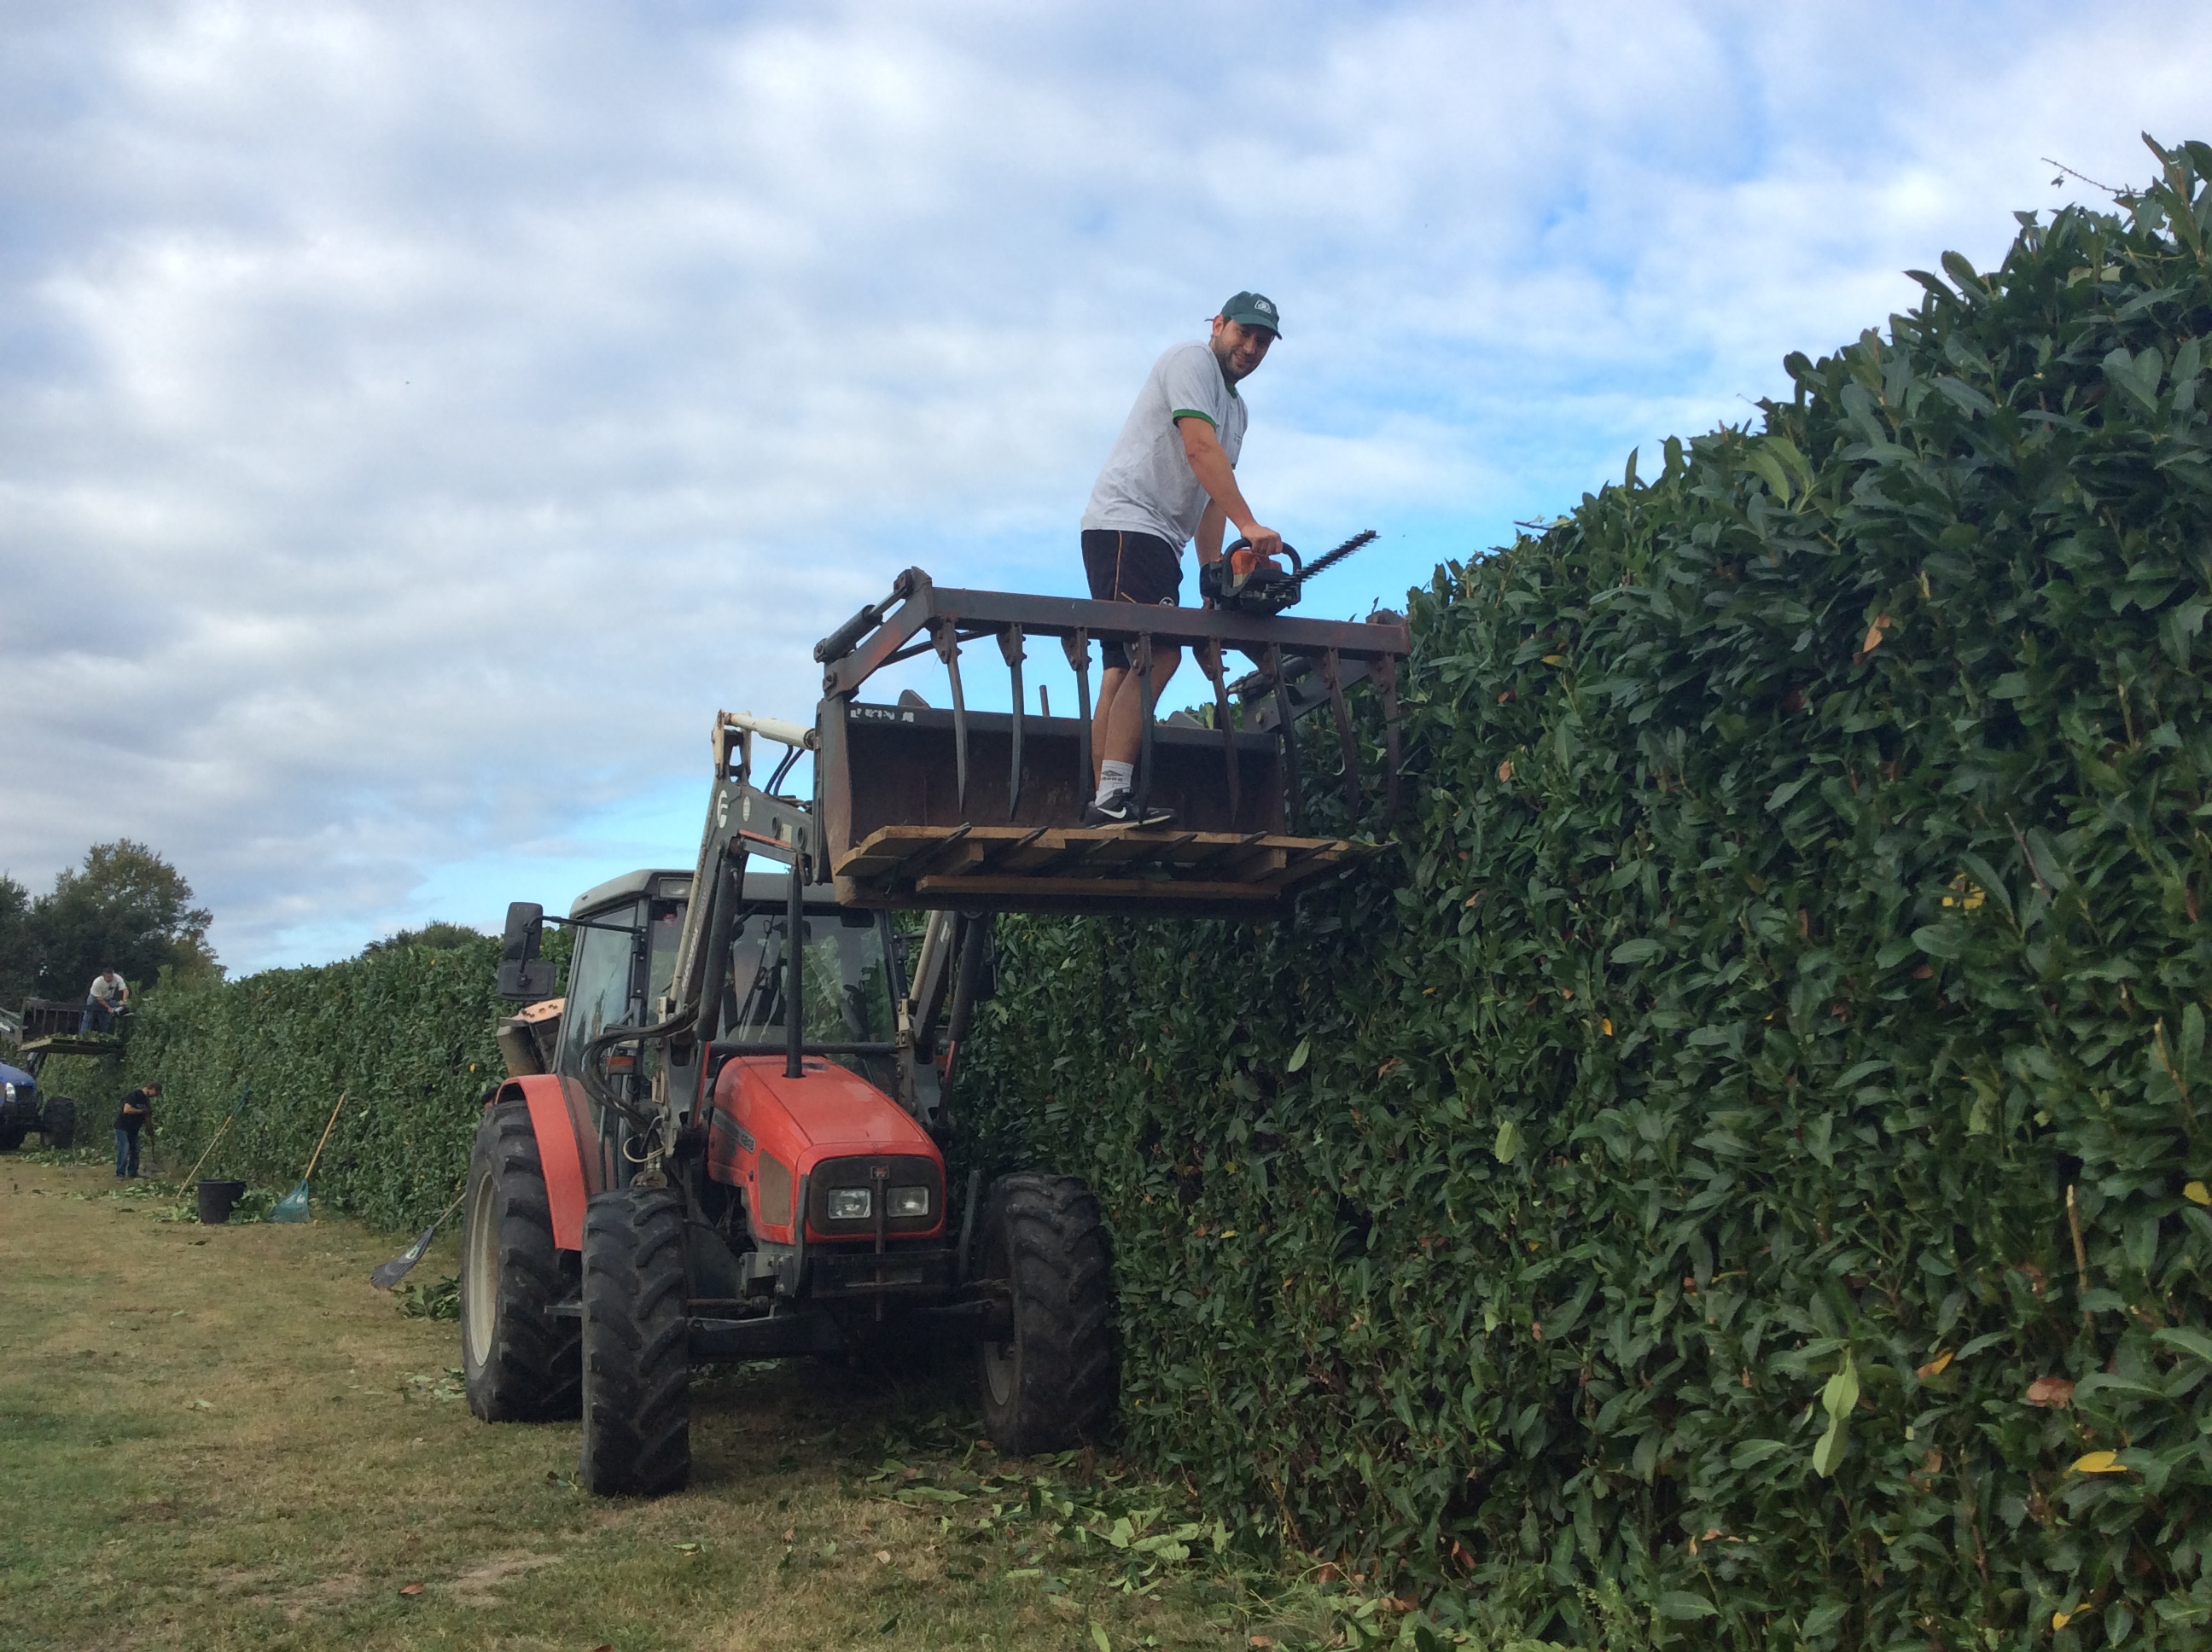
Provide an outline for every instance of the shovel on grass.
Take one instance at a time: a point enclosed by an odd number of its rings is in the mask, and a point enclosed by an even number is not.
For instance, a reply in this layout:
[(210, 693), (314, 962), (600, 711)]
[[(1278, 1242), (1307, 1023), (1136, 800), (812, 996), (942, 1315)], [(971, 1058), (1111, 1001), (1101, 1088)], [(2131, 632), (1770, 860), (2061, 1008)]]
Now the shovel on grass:
[(265, 1220), (274, 1223), (304, 1223), (309, 1221), (309, 1199), (310, 1181), (315, 1164), (336, 1124), (347, 1099), (343, 1092), (302, 1176), (297, 1185), (271, 1208)]

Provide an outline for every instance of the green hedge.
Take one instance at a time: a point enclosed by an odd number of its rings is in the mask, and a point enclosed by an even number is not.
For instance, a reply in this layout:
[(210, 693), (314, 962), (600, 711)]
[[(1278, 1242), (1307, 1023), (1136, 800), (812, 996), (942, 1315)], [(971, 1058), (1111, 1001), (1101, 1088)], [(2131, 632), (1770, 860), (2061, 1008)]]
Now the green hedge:
[(45, 1088), (87, 1098), (87, 1121), (103, 1131), (121, 1089), (158, 1078), (165, 1090), (156, 1114), (161, 1164), (181, 1175), (201, 1154), (243, 1090), (252, 1092), (202, 1173), (281, 1189), (298, 1181), (341, 1095), (349, 1098), (313, 1178), (317, 1208), (349, 1212), (392, 1229), (425, 1224), (447, 1206), (463, 1177), (483, 1086), (503, 1072), (493, 1032), (502, 1007), (493, 993), (498, 942), (454, 948), (402, 947), (324, 967), (265, 972), (209, 988), (149, 993), (135, 1017), (119, 1073), (102, 1073), (92, 1061), (52, 1064)]
[[(1919, 308), (1817, 363), (1793, 355), (1794, 400), (1684, 446), (1494, 556), (1447, 566), (1412, 602), (1407, 732), (1415, 777), (1395, 870), (1317, 897), (1277, 926), (1007, 923), (1001, 989), (969, 1048), (970, 1121), (985, 1158), (1036, 1157), (1088, 1175), (1110, 1212), (1123, 1304), (1125, 1422), (1137, 1449), (1292, 1543), (1426, 1582), (1471, 1623), (1594, 1633), (1593, 1601), (1626, 1599), (1637, 1635), (1702, 1646), (2205, 1644), (2211, 1615), (2212, 1342), (2204, 1333), (2211, 1167), (2212, 724), (2204, 693), (2212, 565), (2204, 334), (2212, 329), (2212, 149), (2188, 144), (2124, 214), (2031, 215), (1994, 272), (1947, 254)], [(1333, 734), (1310, 744), (1323, 829), (1379, 826), (1328, 813)]]

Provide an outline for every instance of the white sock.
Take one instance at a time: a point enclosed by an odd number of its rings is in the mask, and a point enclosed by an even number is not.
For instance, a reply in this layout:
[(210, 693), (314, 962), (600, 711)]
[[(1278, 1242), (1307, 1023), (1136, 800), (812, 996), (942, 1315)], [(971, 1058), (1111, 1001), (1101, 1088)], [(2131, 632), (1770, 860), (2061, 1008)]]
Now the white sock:
[(1133, 788), (1134, 768), (1133, 763), (1103, 759), (1101, 765), (1101, 779), (1095, 803), (1103, 805), (1109, 797), (1117, 791), (1128, 791)]

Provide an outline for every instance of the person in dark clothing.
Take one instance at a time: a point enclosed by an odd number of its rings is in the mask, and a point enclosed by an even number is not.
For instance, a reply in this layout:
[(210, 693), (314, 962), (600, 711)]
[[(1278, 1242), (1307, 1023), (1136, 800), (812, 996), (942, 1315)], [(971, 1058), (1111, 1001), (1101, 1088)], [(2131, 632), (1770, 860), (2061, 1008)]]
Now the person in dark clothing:
[(151, 1083), (125, 1096), (114, 1121), (117, 1179), (136, 1179), (139, 1175), (141, 1133), (152, 1133), (152, 1103), (162, 1093), (159, 1083)]

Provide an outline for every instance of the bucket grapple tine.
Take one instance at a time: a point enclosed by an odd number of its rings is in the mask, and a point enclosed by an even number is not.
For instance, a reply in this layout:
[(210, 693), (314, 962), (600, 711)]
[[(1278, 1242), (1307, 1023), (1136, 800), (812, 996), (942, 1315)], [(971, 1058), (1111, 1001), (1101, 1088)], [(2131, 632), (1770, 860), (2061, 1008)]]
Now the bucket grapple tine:
[(1338, 734), (1344, 768), (1343, 789), (1347, 810), (1356, 814), (1359, 809), (1361, 791), (1358, 772), (1357, 743), (1340, 679), (1340, 658), (1335, 649), (1327, 649), (1321, 654), (1320, 667), (1328, 693), (1333, 719)]
[(1270, 644), (1267, 649), (1264, 670), (1273, 686), (1276, 713), (1278, 738), (1282, 750), (1286, 804), (1286, 823), (1294, 826), (1302, 814), (1302, 774), (1293, 708), (1284, 671), (1283, 654), (1279, 646)]
[(1011, 765), (1008, 792), (1007, 818), (1010, 822), (1016, 818), (1022, 792), (1024, 728), (1024, 633), (1021, 624), (1014, 623), (1000, 634), (1000, 648), (1010, 669), (1012, 690)]
[(1200, 645), (1196, 651), (1199, 661), (1212, 685), (1216, 723), (1220, 733), (1229, 812), (1229, 827), (1232, 831), (1240, 810), (1240, 768), (1235, 742), (1235, 732), (1229, 706), (1225, 666), (1219, 643), (1211, 642)]
[(1091, 705), (1088, 673), (1090, 655), (1088, 630), (1079, 628), (1063, 640), (1063, 650), (1077, 681), (1078, 740), (1079, 768), (1078, 795), (1087, 798), (1097, 782), (1093, 769), (1091, 746)]
[(1376, 664), (1384, 711), (1386, 786), (1384, 823), (1386, 828), (1395, 821), (1399, 804), (1401, 756), (1400, 711), (1397, 695), (1397, 679), (1395, 660), (1386, 653)]
[(966, 816), (969, 768), (969, 743), (963, 689), (960, 671), (957, 619), (950, 615), (941, 617), (935, 629), (934, 647), (947, 667), (952, 703), (955, 744), (957, 799), (957, 808), (963, 819)]
[(1146, 632), (1137, 638), (1141, 709), (1141, 730), (1136, 807), (1140, 820), (1148, 804), (1154, 770), (1155, 719), (1152, 636)]

